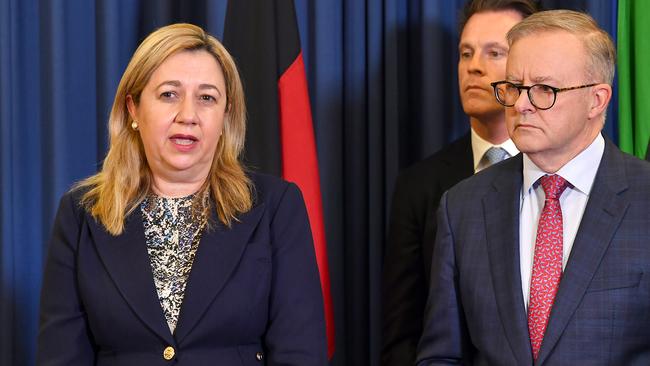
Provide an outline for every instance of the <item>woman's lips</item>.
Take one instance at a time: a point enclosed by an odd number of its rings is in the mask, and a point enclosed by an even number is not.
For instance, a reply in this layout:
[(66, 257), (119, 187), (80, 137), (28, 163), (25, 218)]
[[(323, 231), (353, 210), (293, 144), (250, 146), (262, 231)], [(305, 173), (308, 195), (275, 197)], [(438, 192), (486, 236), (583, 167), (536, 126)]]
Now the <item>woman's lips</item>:
[(170, 139), (176, 148), (182, 151), (188, 151), (192, 149), (196, 144), (199, 140), (197, 138), (191, 135), (185, 135), (177, 134), (170, 137)]

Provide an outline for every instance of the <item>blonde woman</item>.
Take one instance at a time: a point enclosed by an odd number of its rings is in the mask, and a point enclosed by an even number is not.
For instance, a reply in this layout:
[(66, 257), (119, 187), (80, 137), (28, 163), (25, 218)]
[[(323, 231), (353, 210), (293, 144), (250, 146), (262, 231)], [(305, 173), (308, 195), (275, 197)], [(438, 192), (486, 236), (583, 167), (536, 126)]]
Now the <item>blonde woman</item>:
[(321, 292), (309, 225), (301, 194), (295, 185), (271, 177), (246, 172), (238, 159), (244, 146), (246, 112), (243, 91), (234, 61), (220, 43), (198, 27), (186, 23), (164, 27), (149, 35), (136, 50), (119, 84), (109, 121), (110, 148), (100, 172), (84, 180), (62, 198), (54, 226), (42, 289), (37, 365), (296, 365), (326, 365), (327, 359)]

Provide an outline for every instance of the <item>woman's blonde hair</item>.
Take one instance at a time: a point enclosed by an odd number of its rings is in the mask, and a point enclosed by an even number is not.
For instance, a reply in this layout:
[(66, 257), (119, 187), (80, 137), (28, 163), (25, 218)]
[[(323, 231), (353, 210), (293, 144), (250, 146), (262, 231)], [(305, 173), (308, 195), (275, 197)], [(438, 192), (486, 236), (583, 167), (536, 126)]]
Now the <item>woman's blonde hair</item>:
[[(242, 213), (247, 212), (252, 206), (252, 185), (239, 159), (244, 146), (246, 122), (246, 110), (242, 84), (234, 60), (221, 43), (198, 26), (180, 23), (163, 27), (150, 34), (137, 48), (124, 73), (117, 89), (108, 124), (110, 147), (100, 172), (78, 183), (77, 187), (87, 189), (82, 199), (83, 207), (113, 235), (119, 235), (123, 231), (125, 218), (135, 210), (151, 191), (151, 173), (139, 134), (130, 127), (133, 121), (127, 110), (127, 95), (138, 105), (142, 91), (153, 73), (169, 56), (182, 51), (206, 51), (212, 55), (221, 67), (225, 79), (227, 104), (223, 132), (218, 142), (208, 178), (194, 198), (194, 212), (206, 215), (214, 202), (218, 220), (228, 226)], [(205, 199), (209, 194), (212, 199)]]

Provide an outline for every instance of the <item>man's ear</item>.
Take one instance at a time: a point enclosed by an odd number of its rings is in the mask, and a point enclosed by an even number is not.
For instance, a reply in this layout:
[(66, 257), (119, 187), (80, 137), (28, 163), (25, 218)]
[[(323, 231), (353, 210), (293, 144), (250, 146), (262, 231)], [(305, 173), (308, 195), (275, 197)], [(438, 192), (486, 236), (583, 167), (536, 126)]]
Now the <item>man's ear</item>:
[(592, 99), (589, 112), (589, 119), (597, 118), (596, 117), (605, 113), (612, 96), (612, 89), (610, 85), (602, 83), (603, 84), (598, 84), (592, 87), (592, 91), (590, 95)]

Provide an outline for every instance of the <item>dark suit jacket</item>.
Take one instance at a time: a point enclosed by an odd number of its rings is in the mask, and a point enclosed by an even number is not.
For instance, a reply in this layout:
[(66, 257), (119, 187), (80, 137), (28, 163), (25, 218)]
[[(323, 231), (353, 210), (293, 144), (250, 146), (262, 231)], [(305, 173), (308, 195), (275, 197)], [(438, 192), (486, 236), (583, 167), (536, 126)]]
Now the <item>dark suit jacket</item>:
[[(427, 302), (425, 329), (418, 348), (418, 366), (447, 364), (517, 366), (533, 364), (526, 314), (522, 292), (519, 259), (519, 217), (522, 180), (522, 155), (519, 154), (462, 182), (442, 196), (438, 217), (438, 231), (432, 265), (430, 296)], [(536, 365), (650, 365), (650, 223), (650, 164), (622, 153), (607, 139), (605, 150), (558, 290)]]
[(436, 221), (435, 216), (441, 194), (463, 179), (473, 175), (473, 159), (469, 133), (433, 155), (402, 172), (397, 180), (393, 198), (383, 272), (383, 335), (382, 366), (400, 366), (413, 364), (417, 345), (421, 332), (429, 279), (431, 257), (436, 230)]
[[(55, 222), (43, 282), (37, 365), (85, 366), (96, 365), (116, 366), (187, 365), (327, 365), (324, 319), (320, 283), (306, 210), (300, 193), (296, 186), (268, 176), (252, 175), (256, 191), (255, 208), (240, 217), (229, 229), (217, 223), (212, 230), (204, 232), (192, 267), (175, 333), (171, 334), (164, 317), (154, 284), (150, 261), (147, 251), (141, 214), (138, 208), (127, 218), (123, 234), (113, 237), (79, 205), (80, 191), (74, 191), (63, 196)], [(163, 359), (163, 350), (169, 346), (174, 347), (176, 355), (172, 363)], [(257, 360), (260, 351), (264, 353), (264, 363)]]

